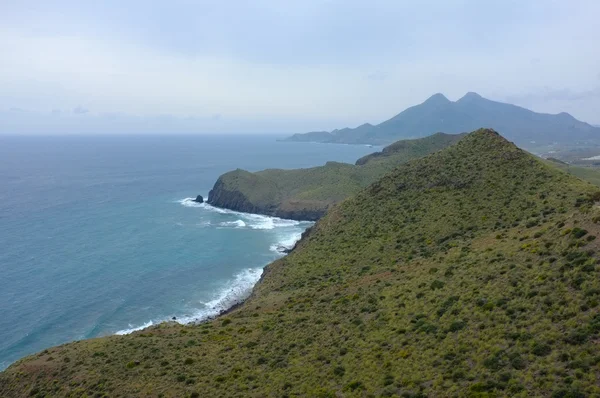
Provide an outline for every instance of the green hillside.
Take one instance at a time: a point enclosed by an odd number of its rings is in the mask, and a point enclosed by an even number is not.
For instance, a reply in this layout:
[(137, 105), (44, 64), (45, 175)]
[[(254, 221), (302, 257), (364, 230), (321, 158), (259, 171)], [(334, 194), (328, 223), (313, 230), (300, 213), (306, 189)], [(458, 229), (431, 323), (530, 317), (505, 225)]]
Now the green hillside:
[(373, 164), (379, 162), (385, 162), (394, 161), (394, 167), (399, 163), (403, 163), (418, 158), (422, 157), (452, 145), (465, 136), (465, 134), (453, 134), (437, 133), (424, 138), (409, 140), (400, 140), (384, 148), (381, 152), (377, 152), (365, 156), (357, 160), (356, 164), (359, 165)]
[(0, 374), (0, 396), (298, 397), (532, 397), (591, 397), (600, 395), (600, 306), (600, 275), (598, 270), (600, 219), (598, 188), (550, 166), (516, 147), (491, 130), (479, 130), (440, 152), (403, 164), (353, 197), (337, 205), (313, 227), (291, 254), (269, 265), (251, 297), (244, 304), (218, 319), (196, 326), (163, 325), (125, 336), (115, 336), (73, 343), (50, 349), (18, 362)]
[(209, 195), (208, 202), (213, 205), (245, 212), (266, 214), (286, 218), (305, 220), (317, 220), (334, 204), (356, 193), (400, 164), (426, 155), (447, 147), (461, 139), (465, 135), (452, 135), (439, 133), (422, 139), (400, 141), (385, 148), (380, 152), (368, 155), (358, 160), (355, 165), (328, 161), (326, 165), (312, 168), (288, 170), (272, 169), (252, 173), (239, 169), (226, 173), (219, 178)]
[(579, 166), (571, 165), (561, 161), (557, 159), (550, 158), (545, 160), (550, 164), (570, 174), (582, 179), (590, 182), (595, 185), (600, 186), (600, 168), (595, 167)]

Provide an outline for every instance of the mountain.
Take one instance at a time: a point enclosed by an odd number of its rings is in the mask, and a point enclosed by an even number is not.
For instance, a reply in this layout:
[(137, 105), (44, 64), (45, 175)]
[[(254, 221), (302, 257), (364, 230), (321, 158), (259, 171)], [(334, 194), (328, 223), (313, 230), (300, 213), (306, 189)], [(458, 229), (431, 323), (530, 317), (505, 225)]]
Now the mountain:
[(354, 196), (333, 207), (304, 237), (290, 254), (269, 265), (248, 301), (214, 320), (195, 326), (164, 324), (126, 336), (114, 336), (75, 342), (43, 351), (15, 363), (0, 374), (0, 397), (41, 396), (319, 397), (459, 397), (585, 397), (599, 396), (600, 276), (598, 267), (600, 222), (599, 189), (550, 166), (518, 148), (491, 130), (478, 130), (446, 149), (404, 164)]
[(271, 169), (253, 173), (239, 169), (224, 174), (218, 178), (208, 197), (208, 204), (237, 211), (270, 215), (288, 219), (305, 220), (317, 220), (333, 205), (361, 190), (400, 164), (426, 155), (447, 147), (460, 139), (464, 136), (439, 133), (426, 138), (400, 141), (385, 148), (381, 151), (361, 158), (353, 165), (336, 162), (329, 162), (323, 166), (313, 168), (289, 170)]
[(422, 137), (438, 132), (453, 134), (472, 131), (482, 126), (486, 126), (501, 131), (509, 139), (519, 143), (531, 145), (531, 141), (540, 144), (555, 142), (568, 143), (579, 141), (600, 140), (600, 128), (579, 121), (567, 113), (553, 115), (534, 112), (514, 105), (488, 100), (475, 93), (471, 92), (453, 103), (440, 93), (434, 95), (421, 104), (409, 108), (388, 120), (376, 125), (365, 124), (354, 129), (348, 128), (327, 132), (296, 134), (286, 140), (291, 141), (308, 141), (356, 144), (388, 144), (399, 139)]

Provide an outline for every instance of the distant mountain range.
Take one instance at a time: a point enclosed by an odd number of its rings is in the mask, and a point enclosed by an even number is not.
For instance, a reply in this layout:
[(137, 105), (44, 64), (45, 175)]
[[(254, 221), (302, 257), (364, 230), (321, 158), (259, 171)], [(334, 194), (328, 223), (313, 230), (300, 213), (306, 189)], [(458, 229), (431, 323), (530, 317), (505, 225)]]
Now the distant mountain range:
[(454, 134), (472, 131), (482, 127), (495, 129), (502, 132), (507, 139), (523, 144), (545, 144), (554, 142), (567, 143), (596, 140), (600, 140), (600, 128), (578, 120), (568, 113), (550, 114), (537, 113), (515, 105), (488, 100), (476, 93), (470, 92), (454, 103), (441, 94), (435, 94), (421, 104), (409, 108), (388, 120), (376, 125), (364, 124), (355, 128), (336, 129), (330, 132), (322, 131), (293, 135), (285, 141), (360, 144), (388, 144), (401, 139), (424, 137), (439, 132)]

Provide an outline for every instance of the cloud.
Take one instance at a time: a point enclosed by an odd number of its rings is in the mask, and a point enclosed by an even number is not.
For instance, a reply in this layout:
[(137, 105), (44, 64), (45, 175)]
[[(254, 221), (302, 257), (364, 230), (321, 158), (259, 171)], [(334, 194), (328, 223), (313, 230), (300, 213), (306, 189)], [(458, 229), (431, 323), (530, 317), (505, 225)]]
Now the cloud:
[(25, 0), (0, 6), (0, 53), (4, 54), (0, 71), (0, 109), (21, 108), (47, 114), (53, 109), (73, 110), (62, 112), (61, 123), (71, 120), (63, 114), (78, 115), (78, 123), (98, 123), (110, 114), (129, 115), (111, 118), (113, 130), (125, 130), (166, 115), (183, 122), (174, 125), (182, 131), (224, 129), (243, 131), (278, 129), (293, 132), (307, 128), (316, 130), (379, 122), (439, 91), (454, 100), (470, 90), (495, 99), (511, 98), (538, 111), (553, 112), (561, 107), (581, 119), (598, 122), (598, 101), (591, 88), (598, 86), (600, 58), (597, 46), (600, 28), (595, 19), (600, 12), (600, 3), (592, 0), (557, 1), (548, 8), (546, 0), (517, 1), (497, 0), (426, 0), (418, 2), (340, 0), (291, 2), (260, 0), (252, 2), (195, 2), (187, 0), (160, 2), (106, 0), (94, 3), (59, 0), (30, 7)]

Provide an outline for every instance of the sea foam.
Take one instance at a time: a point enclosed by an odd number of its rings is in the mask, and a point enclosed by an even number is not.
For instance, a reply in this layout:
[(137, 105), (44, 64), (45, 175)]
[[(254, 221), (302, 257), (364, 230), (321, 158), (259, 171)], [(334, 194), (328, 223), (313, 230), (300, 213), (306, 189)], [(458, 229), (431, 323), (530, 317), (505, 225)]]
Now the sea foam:
[[(233, 221), (223, 221), (217, 225), (223, 227), (248, 228), (259, 230), (271, 230), (282, 227), (283, 233), (277, 235), (277, 242), (270, 246), (270, 251), (282, 255), (287, 250), (292, 249), (301, 236), (305, 228), (313, 224), (313, 222), (284, 219), (256, 214), (239, 212), (215, 207), (208, 204), (195, 202), (193, 198), (186, 198), (176, 202), (187, 207), (201, 208), (205, 210), (225, 215), (233, 215), (240, 218)], [(213, 318), (231, 307), (244, 301), (251, 293), (254, 286), (260, 279), (263, 272), (263, 268), (248, 268), (239, 272), (230, 280), (225, 283), (215, 293), (212, 300), (198, 303), (198, 307), (189, 314), (176, 317), (176, 322), (181, 324), (198, 323)], [(171, 319), (158, 319), (153, 321), (149, 321), (139, 326), (129, 325), (129, 328), (118, 331), (114, 334), (121, 335), (128, 334)], [(204, 222), (202, 226), (210, 226), (211, 222)]]
[[(240, 212), (221, 208), (213, 206), (205, 202), (201, 203), (195, 202), (194, 198), (185, 198), (176, 202), (184, 206), (189, 207), (201, 208), (208, 211), (226, 215), (235, 215), (241, 219), (234, 221), (226, 221), (221, 223), (222, 226), (231, 226), (244, 227), (246, 226), (252, 229), (263, 230), (268, 230), (283, 227), (289, 227), (298, 226), (305, 222), (257, 214)], [(242, 222), (246, 225), (241, 225)]]
[(287, 250), (291, 250), (300, 239), (302, 234), (301, 232), (297, 232), (286, 236), (276, 243), (271, 245), (270, 248), (271, 251), (281, 254), (285, 254)]
[[(196, 309), (190, 314), (176, 317), (175, 321), (182, 324), (198, 323), (215, 317), (225, 310), (229, 309), (233, 306), (242, 302), (250, 295), (254, 286), (259, 280), (263, 272), (263, 268), (247, 268), (235, 275), (233, 279), (227, 282), (220, 288), (216, 292), (212, 300), (198, 303), (200, 308)], [(126, 335), (146, 328), (162, 322), (171, 321), (172, 319), (167, 318), (163, 319), (152, 320), (138, 326), (129, 325), (129, 328), (115, 332), (116, 335)]]
[(129, 325), (129, 329), (127, 329), (120, 330), (114, 333), (117, 335), (124, 335), (132, 333), (136, 331), (144, 329), (153, 325), (154, 325), (154, 321), (149, 321), (140, 326), (135, 327), (137, 326)]
[(259, 281), (263, 271), (263, 268), (247, 268), (235, 275), (233, 279), (224, 284), (215, 294), (215, 298), (207, 302), (198, 303), (202, 306), (191, 315), (176, 318), (178, 322), (184, 324), (200, 322), (214, 317), (233, 306), (242, 302), (250, 295), (255, 284)]
[(231, 227), (242, 228), (246, 227), (246, 223), (242, 220), (238, 220), (234, 221), (228, 221), (220, 223), (219, 225), (225, 227)]

